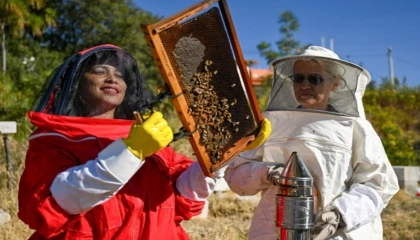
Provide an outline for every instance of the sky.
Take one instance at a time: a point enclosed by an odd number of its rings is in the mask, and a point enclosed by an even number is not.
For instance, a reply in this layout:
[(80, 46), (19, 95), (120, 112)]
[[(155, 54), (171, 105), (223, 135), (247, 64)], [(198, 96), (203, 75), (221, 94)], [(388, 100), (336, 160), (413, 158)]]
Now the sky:
[[(390, 68), (388, 52), (392, 48), (392, 60), (394, 72), (394, 76), (400, 79), (407, 78), (406, 84), (411, 87), (420, 86), (420, 25), (420, 0), (319, 0), (315, 1), (303, 0), (226, 0), (245, 60), (256, 60), (260, 62), (252, 68), (268, 68), (268, 63), (258, 54), (257, 45), (264, 41), (270, 43), (277, 52), (275, 42), (282, 38), (279, 29), (280, 25), (278, 21), (282, 12), (289, 9), (298, 19), (300, 26), (299, 31), (294, 34), (295, 39), (304, 44), (323, 46), (332, 49), (344, 60), (350, 61), (363, 67), (369, 71), (374, 81), (381, 83), (381, 77), (390, 77)], [(158, 16), (165, 18), (173, 15), (199, 2), (198, 0), (133, 0), (137, 6)], [(329, 45), (332, 39), (334, 45)]]

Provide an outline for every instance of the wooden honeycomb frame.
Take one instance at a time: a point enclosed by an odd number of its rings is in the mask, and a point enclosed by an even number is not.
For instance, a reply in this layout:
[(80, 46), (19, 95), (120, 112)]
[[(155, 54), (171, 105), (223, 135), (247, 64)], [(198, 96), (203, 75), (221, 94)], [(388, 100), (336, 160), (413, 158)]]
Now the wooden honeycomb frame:
[[(205, 176), (212, 176), (213, 172), (225, 165), (235, 156), (241, 152), (255, 137), (261, 124), (262, 118), (261, 114), (248, 72), (232, 21), (227, 4), (225, 0), (205, 0), (194, 5), (170, 17), (164, 19), (154, 24), (150, 24), (140, 25), (149, 46), (155, 61), (160, 71), (164, 81), (168, 86), (172, 96), (178, 96), (172, 98), (172, 102), (179, 116), (185, 130), (193, 134), (188, 138)], [(183, 93), (186, 90), (181, 86), (179, 77), (176, 73), (176, 67), (171, 62), (160, 35), (163, 32), (176, 26), (186, 20), (200, 15), (200, 13), (217, 4), (218, 6), (225, 29), (231, 46), (231, 53), (235, 60), (242, 82), (243, 87), (248, 100), (249, 110), (252, 112), (256, 127), (252, 133), (243, 137), (226, 148), (221, 159), (215, 163), (211, 161), (205, 147), (200, 142), (201, 135), (197, 130), (197, 124), (189, 112), (188, 101)]]

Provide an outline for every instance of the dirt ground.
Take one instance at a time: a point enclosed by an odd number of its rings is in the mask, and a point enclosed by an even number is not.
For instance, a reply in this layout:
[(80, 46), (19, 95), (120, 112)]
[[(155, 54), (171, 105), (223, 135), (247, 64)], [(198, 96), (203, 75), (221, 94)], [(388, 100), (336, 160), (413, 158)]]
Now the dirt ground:
[[(209, 240), (229, 240), (233, 239), (238, 240), (247, 239), (247, 234), (251, 221), (252, 216), (257, 204), (257, 200), (242, 200), (232, 193), (228, 192), (221, 197), (214, 194), (209, 199), (208, 218), (194, 218), (188, 221), (184, 221), (182, 224), (192, 240), (200, 240), (204, 239)], [(420, 199), (413, 199), (401, 190), (391, 201), (382, 214), (384, 229), (384, 239), (387, 240), (405, 239), (409, 240), (420, 239)], [(14, 194), (8, 194), (4, 189), (0, 189), (0, 207), (4, 209), (11, 214), (12, 220), (1, 226), (0, 227), (0, 240), (19, 240), (26, 239), (31, 235), (32, 231), (16, 217), (17, 210), (16, 203)]]
[[(252, 214), (257, 205), (257, 201), (249, 201), (239, 200), (235, 194), (231, 193), (222, 198), (218, 198), (214, 195), (209, 198), (209, 216), (205, 219), (196, 218), (182, 223), (192, 240), (211, 239), (217, 240), (232, 239), (242, 240), (247, 238), (247, 232), (250, 226)], [(407, 195), (403, 190), (396, 194), (382, 214), (383, 225), (384, 229), (384, 240), (393, 240), (402, 239), (411, 240), (420, 239), (420, 199), (414, 199)]]

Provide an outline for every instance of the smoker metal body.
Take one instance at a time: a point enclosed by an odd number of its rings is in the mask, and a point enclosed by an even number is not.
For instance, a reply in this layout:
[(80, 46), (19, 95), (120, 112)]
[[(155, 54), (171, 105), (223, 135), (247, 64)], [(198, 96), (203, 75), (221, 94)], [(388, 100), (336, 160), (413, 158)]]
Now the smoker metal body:
[(279, 229), (278, 240), (311, 240), (311, 228), (313, 227), (315, 215), (313, 179), (303, 162), (299, 158), (296, 152), (293, 152), (281, 174), (278, 186), (279, 186), (279, 191), (275, 198), (276, 208), (276, 225)]

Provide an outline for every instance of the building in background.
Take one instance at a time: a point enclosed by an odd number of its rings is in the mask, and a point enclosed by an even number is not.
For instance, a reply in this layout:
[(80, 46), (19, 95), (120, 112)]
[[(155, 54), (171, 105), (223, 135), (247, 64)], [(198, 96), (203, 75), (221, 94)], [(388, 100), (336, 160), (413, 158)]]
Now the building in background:
[(245, 64), (247, 65), (248, 70), (253, 86), (261, 86), (267, 78), (273, 74), (273, 71), (269, 69), (257, 68), (255, 68), (251, 67), (259, 62), (256, 60), (245, 60)]

